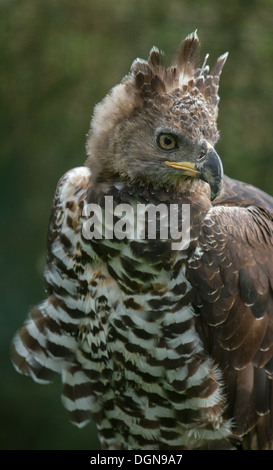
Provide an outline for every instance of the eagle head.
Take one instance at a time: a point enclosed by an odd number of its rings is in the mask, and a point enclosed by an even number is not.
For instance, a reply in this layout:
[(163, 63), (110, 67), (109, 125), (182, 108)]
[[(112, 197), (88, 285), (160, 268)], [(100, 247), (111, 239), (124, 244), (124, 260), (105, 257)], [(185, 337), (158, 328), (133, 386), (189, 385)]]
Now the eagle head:
[(221, 160), (213, 148), (218, 139), (217, 120), (219, 99), (218, 92), (220, 75), (227, 57), (227, 53), (219, 57), (211, 72), (207, 63), (208, 54), (201, 67), (198, 66), (199, 52), (199, 41), (196, 32), (187, 37), (180, 45), (173, 63), (170, 67), (165, 66), (163, 53), (153, 46), (147, 61), (138, 58), (133, 62), (130, 73), (95, 107), (87, 143), (88, 158), (86, 164), (91, 169), (93, 181), (102, 182), (117, 180), (135, 182), (148, 182), (155, 186), (163, 186), (172, 185), (182, 191), (190, 188), (194, 190), (197, 185), (208, 183), (211, 190), (211, 199), (215, 198), (221, 190), (223, 175)]

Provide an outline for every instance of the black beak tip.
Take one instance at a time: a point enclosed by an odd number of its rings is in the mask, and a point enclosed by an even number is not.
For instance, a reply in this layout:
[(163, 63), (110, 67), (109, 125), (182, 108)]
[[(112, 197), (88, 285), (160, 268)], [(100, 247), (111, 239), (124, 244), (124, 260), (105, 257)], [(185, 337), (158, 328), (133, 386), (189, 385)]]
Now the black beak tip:
[(199, 173), (199, 178), (205, 181), (210, 185), (211, 193), (211, 200), (214, 200), (220, 193), (222, 189), (223, 185), (223, 168), (222, 163), (220, 158), (216, 152), (212, 147), (203, 160), (196, 168), (198, 169)]

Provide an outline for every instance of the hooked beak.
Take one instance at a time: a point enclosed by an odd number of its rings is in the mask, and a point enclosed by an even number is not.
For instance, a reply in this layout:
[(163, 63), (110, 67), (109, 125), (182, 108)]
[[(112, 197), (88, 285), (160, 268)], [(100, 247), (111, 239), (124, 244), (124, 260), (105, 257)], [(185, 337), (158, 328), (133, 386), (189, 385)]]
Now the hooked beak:
[(211, 193), (211, 200), (214, 200), (220, 193), (222, 188), (223, 182), (223, 170), (222, 163), (220, 158), (214, 149), (210, 144), (207, 144), (208, 149), (205, 155), (199, 160), (195, 164), (190, 162), (181, 162), (165, 161), (165, 164), (171, 167), (176, 169), (181, 170), (183, 176), (189, 176), (194, 178), (198, 178), (206, 182), (210, 185)]

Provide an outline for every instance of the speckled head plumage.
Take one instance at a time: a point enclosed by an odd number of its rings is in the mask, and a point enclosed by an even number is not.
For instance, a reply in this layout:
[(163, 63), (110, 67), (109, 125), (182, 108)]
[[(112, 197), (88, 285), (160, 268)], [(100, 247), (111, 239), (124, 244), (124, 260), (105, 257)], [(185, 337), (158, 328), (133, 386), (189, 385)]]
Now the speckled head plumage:
[(207, 64), (208, 53), (200, 69), (198, 65), (199, 59), (199, 40), (196, 32), (187, 37), (180, 45), (173, 63), (170, 67), (166, 67), (164, 60), (164, 54), (154, 47), (151, 49), (148, 61), (136, 59), (133, 64), (131, 70), (134, 79), (133, 84), (139, 92), (143, 106), (162, 109), (170, 115), (178, 127), (190, 138), (198, 138), (198, 130), (213, 144), (217, 143), (218, 135), (216, 121), (218, 114), (218, 105), (219, 99), (218, 92), (220, 75), (227, 57), (227, 53), (219, 57), (211, 73)]
[(95, 107), (87, 144), (88, 159), (86, 164), (92, 171), (94, 178), (102, 173), (105, 182), (109, 176), (114, 174), (133, 180), (145, 176), (156, 183), (168, 179), (171, 171), (164, 164), (165, 155), (161, 155), (156, 147), (155, 142), (160, 131), (177, 134), (183, 141), (181, 145), (181, 154), (176, 153), (175, 159), (188, 161), (193, 164), (204, 149), (204, 142), (214, 145), (218, 139), (217, 121), (219, 96), (218, 91), (220, 75), (228, 54), (221, 55), (210, 73), (207, 63), (208, 54), (201, 67), (198, 66), (199, 58), (199, 40), (196, 32), (187, 37), (180, 45), (173, 63), (169, 68), (165, 65), (164, 54), (154, 47), (151, 50), (148, 60), (137, 59), (133, 62), (130, 73)]

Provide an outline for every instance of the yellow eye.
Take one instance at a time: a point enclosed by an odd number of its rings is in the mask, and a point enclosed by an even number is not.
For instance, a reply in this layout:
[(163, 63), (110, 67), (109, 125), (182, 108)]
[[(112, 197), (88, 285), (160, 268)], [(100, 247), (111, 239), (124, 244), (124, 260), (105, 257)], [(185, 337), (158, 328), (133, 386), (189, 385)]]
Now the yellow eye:
[(160, 134), (158, 138), (158, 146), (164, 150), (172, 150), (178, 147), (177, 144), (176, 140), (174, 136), (170, 134)]

